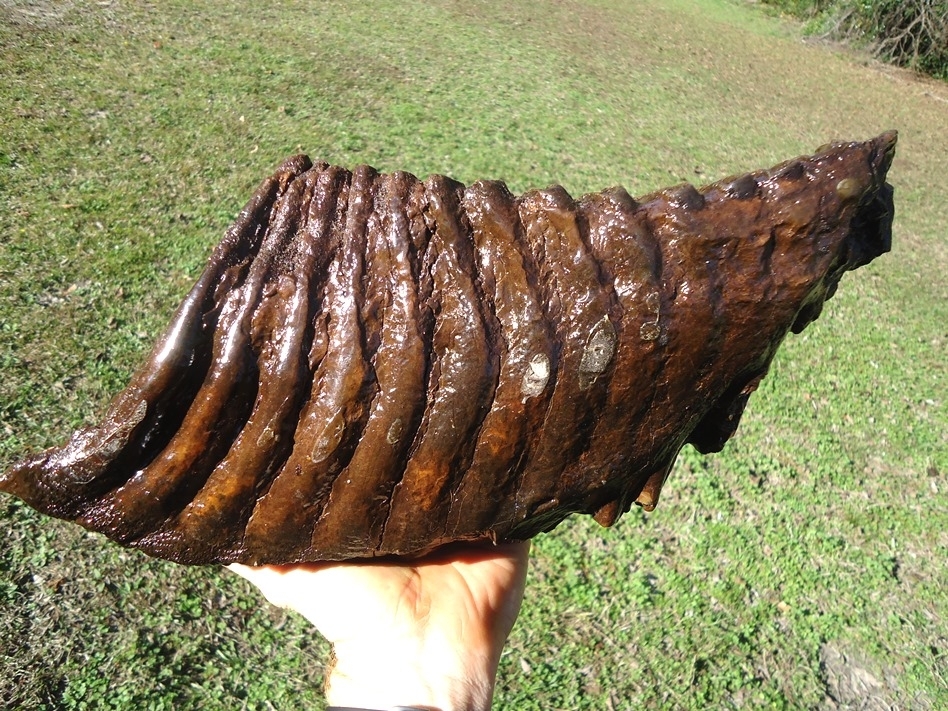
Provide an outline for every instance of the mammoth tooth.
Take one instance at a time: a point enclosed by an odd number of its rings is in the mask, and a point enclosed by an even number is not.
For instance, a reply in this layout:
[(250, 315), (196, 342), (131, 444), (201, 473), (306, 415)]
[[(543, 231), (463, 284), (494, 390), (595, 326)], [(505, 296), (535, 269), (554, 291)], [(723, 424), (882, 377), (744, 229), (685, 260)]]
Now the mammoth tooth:
[(65, 444), (17, 463), (0, 478), (0, 487), (45, 513), (71, 520), (153, 555), (184, 563), (240, 562), (262, 564), (421, 554), (452, 541), (523, 539), (552, 528), (572, 512), (587, 512), (608, 527), (635, 502), (651, 510), (680, 448), (689, 442), (703, 452), (718, 451), (730, 436), (784, 336), (815, 319), (845, 273), (890, 249), (894, 191), (884, 180), (894, 154), (897, 134), (890, 132), (864, 143), (834, 143), (807, 157), (703, 187), (677, 186), (635, 200), (618, 187), (575, 200), (559, 186), (513, 196), (502, 182), (479, 181), (468, 187), (439, 175), (422, 182), (407, 173), (380, 174), (365, 165), (351, 172), (300, 156), (287, 160), (258, 190), (212, 254), (208, 266), (127, 388), (114, 398), (99, 425), (80, 430)]

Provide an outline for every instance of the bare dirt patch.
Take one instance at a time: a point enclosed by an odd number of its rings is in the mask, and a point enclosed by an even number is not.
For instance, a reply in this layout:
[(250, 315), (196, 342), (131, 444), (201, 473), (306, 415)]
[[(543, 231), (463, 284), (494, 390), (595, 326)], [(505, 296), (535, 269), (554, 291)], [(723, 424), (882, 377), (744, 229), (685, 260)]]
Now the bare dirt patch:
[(36, 2), (24, 0), (0, 0), (0, 22), (20, 27), (30, 27), (45, 28), (54, 27), (62, 23), (64, 19), (74, 8), (75, 4), (74, 0), (48, 1), (42, 1)]
[(827, 695), (820, 711), (893, 711), (904, 709), (927, 711), (933, 707), (926, 699), (919, 697), (909, 700), (902, 699), (893, 672), (879, 670), (857, 652), (851, 652), (835, 642), (830, 642), (823, 645), (820, 651), (820, 663)]

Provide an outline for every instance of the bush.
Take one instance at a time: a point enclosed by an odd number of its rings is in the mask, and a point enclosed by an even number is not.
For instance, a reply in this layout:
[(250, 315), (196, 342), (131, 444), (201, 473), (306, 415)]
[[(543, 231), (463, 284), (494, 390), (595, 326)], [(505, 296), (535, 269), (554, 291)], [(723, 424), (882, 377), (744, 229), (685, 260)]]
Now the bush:
[(882, 59), (942, 78), (948, 78), (948, 0), (763, 0), (768, 4), (798, 17), (811, 19), (818, 18), (825, 35), (866, 46)]
[(872, 2), (860, 2), (852, 14), (851, 26), (856, 36), (868, 38), (877, 55), (896, 64), (932, 74), (948, 78), (948, 3), (944, 0), (884, 0)]

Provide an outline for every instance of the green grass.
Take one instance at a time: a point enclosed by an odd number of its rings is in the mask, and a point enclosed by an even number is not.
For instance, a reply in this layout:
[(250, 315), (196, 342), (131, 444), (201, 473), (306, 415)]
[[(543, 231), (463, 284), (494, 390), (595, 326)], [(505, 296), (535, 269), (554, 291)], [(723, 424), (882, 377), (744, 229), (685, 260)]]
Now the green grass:
[[(817, 324), (787, 341), (726, 452), (706, 459), (686, 449), (655, 513), (632, 512), (610, 531), (578, 518), (537, 539), (525, 606), (502, 662), (496, 708), (820, 708), (841, 674), (871, 674), (877, 697), (893, 708), (948, 708), (948, 382), (947, 191), (945, 185), (948, 85), (914, 80), (853, 55), (802, 44), (796, 30), (742, 3), (719, 0), (515, 2), (237, 3), (14, 2), (0, 3), (0, 464), (63, 439), (73, 427), (92, 420), (128, 376), (257, 182), (285, 156), (299, 151), (340, 164), (449, 174), (461, 180), (504, 177), (515, 191), (560, 181), (574, 194), (620, 183), (637, 195), (682, 180), (705, 182), (807, 152), (833, 138), (865, 138), (892, 127), (902, 134), (893, 174), (898, 210), (894, 253), (847, 278)], [(0, 705), (15, 708), (318, 708), (326, 645), (300, 619), (270, 608), (241, 581), (217, 569), (189, 569), (146, 558), (5, 499), (0, 502)], [(841, 708), (859, 708), (859, 699), (836, 698)]]

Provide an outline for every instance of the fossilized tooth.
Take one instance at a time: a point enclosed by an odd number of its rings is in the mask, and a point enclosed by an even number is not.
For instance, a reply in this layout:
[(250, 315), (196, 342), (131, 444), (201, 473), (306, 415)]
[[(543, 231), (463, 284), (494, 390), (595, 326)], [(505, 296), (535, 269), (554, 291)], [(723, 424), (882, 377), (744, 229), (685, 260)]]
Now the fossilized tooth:
[(844, 274), (890, 249), (893, 189), (885, 182), (897, 139), (892, 131), (868, 142), (830, 144), (814, 155), (703, 187), (677, 186), (634, 200), (620, 187), (574, 200), (559, 186), (514, 197), (500, 181), (465, 186), (439, 175), (422, 182), (408, 173), (379, 174), (365, 165), (350, 172), (299, 156), (287, 160), (258, 190), (210, 257), (209, 265), (130, 384), (112, 401), (100, 425), (77, 431), (66, 445), (29, 458), (4, 473), (0, 486), (45, 513), (71, 520), (156, 556), (184, 563), (243, 562), (258, 564), (420, 554), (452, 541), (524, 539), (551, 528), (572, 512), (587, 512), (608, 527), (635, 502), (650, 510), (681, 447), (688, 442), (704, 452), (719, 450), (735, 430), (748, 397), (763, 377), (782, 337), (814, 320)]

